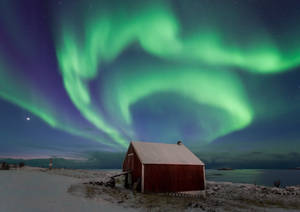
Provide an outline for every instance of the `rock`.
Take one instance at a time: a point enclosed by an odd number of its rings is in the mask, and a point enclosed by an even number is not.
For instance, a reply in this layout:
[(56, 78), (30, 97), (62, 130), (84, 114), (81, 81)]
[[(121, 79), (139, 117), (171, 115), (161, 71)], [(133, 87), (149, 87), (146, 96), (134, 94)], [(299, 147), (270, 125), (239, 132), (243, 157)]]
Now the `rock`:
[(215, 192), (211, 190), (207, 190), (206, 193), (207, 195), (212, 196), (216, 194)]
[(215, 201), (217, 202), (214, 202), (214, 206), (220, 206), (219, 201)]
[(110, 180), (104, 184), (105, 186), (113, 188), (115, 187), (115, 179), (114, 178), (110, 178)]
[(298, 188), (294, 186), (288, 186), (290, 187), (286, 187), (285, 189), (290, 192), (293, 192)]
[(277, 188), (271, 188), (271, 193), (275, 194), (279, 194), (280, 196), (281, 192), (281, 189)]
[(103, 185), (104, 184), (101, 180), (100, 182), (96, 182), (97, 185)]
[(205, 211), (205, 207), (202, 205), (201, 205), (198, 207)]
[(193, 203), (191, 202), (189, 202), (187, 206), (188, 207), (192, 207)]
[(217, 186), (216, 186), (212, 188), (214, 189), (212, 190), (217, 191), (221, 189)]
[(187, 206), (188, 207), (194, 208), (203, 207), (203, 206), (195, 202), (196, 203), (190, 202), (189, 202)]

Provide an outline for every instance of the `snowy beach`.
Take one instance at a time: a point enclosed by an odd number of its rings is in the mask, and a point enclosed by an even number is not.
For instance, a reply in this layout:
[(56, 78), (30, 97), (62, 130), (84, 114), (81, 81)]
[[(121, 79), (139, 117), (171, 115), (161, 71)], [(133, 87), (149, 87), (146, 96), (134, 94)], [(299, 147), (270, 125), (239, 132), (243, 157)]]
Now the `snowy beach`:
[[(118, 206), (114, 206), (113, 204), (106, 202), (98, 202), (88, 198), (82, 198), (77, 196), (71, 195), (67, 192), (69, 187), (73, 184), (77, 184), (81, 182), (78, 178), (52, 174), (45, 172), (45, 169), (35, 168), (30, 168), (26, 167), (25, 169), (4, 171), (0, 171), (0, 212), (70, 212), (78, 212), (87, 211), (91, 212), (102, 211), (134, 211)], [(77, 173), (77, 170), (72, 172)]]
[(56, 211), (129, 211), (207, 211), (211, 212), (226, 211), (286, 211), (295, 212), (300, 210), (300, 187), (292, 186), (280, 188), (260, 186), (249, 184), (244, 184), (207, 181), (207, 191), (201, 193), (197, 198), (192, 196), (180, 197), (172, 195), (160, 194), (143, 194), (126, 189), (122, 187), (122, 177), (120, 177), (115, 188), (113, 188), (92, 184), (91, 182), (107, 181), (110, 177), (118, 172), (113, 170), (100, 171), (98, 170), (80, 170), (58, 169), (49, 170), (40, 168), (26, 167), (22, 169), (5, 171), (0, 171), (0, 212), (30, 212), (41, 211), (45, 212)]

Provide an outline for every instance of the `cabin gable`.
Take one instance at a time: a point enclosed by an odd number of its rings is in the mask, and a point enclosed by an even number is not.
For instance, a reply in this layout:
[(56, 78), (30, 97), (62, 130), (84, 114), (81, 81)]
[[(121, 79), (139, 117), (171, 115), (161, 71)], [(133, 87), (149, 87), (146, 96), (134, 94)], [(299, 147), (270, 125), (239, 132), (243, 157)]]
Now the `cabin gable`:
[(132, 145), (133, 144), (130, 144), (123, 163), (123, 171), (130, 171), (130, 175), (132, 183), (137, 182), (139, 179), (141, 182), (142, 178), (142, 164), (135, 150)]

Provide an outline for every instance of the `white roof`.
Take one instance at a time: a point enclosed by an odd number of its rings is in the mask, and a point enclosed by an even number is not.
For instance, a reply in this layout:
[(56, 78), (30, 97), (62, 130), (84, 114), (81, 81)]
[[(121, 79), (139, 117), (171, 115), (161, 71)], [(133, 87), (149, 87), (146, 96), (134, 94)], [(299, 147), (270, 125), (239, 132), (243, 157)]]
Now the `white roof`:
[(204, 163), (187, 148), (182, 144), (178, 145), (178, 144), (153, 143), (148, 142), (131, 142), (131, 143), (137, 154), (137, 155), (143, 164), (166, 164), (189, 165), (204, 165)]

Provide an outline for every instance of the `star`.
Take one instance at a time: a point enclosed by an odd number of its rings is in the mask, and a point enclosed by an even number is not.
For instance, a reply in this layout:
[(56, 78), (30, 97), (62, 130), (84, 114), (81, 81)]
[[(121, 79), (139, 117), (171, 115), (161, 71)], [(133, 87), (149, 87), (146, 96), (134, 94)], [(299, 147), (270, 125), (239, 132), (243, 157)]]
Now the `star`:
[(32, 119), (30, 117), (26, 117), (26, 120), (29, 121)]

